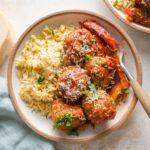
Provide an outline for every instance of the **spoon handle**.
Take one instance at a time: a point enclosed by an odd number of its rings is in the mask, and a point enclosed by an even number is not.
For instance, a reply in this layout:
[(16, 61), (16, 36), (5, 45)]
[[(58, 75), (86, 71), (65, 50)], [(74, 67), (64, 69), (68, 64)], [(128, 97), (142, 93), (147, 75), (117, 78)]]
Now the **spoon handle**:
[(137, 98), (138, 98), (146, 112), (150, 119), (150, 97), (142, 88), (139, 83), (135, 80), (130, 80), (130, 84), (132, 87)]

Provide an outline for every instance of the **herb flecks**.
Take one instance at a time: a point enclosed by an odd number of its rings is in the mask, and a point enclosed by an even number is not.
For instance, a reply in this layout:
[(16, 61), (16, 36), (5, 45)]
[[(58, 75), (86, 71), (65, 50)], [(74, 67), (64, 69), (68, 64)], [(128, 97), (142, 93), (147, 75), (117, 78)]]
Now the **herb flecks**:
[(47, 40), (45, 40), (45, 44), (48, 44), (50, 42)]
[(115, 105), (115, 102), (113, 98), (111, 98), (110, 105)]
[(126, 95), (127, 94), (129, 93), (129, 90), (130, 89), (127, 88), (123, 89), (123, 91)]
[(82, 47), (85, 47), (86, 45), (86, 41), (83, 41), (82, 43)]
[(60, 57), (63, 57), (65, 53), (66, 52), (60, 52)]
[(60, 110), (62, 111), (64, 109), (62, 105), (60, 105)]
[(96, 61), (97, 66), (98, 65), (101, 65), (102, 63), (102, 61), (98, 60), (100, 61)]
[(45, 79), (45, 77), (41, 76), (36, 80), (36, 83), (41, 84)]
[(89, 90), (86, 90), (82, 91), (82, 94), (87, 95), (89, 92)]
[(73, 121), (74, 121), (74, 117), (71, 113), (67, 114), (66, 113), (62, 113), (58, 119), (57, 117), (56, 123), (54, 127), (54, 128), (58, 128), (63, 126), (70, 127)]
[(118, 4), (118, 0), (115, 0), (113, 4), (113, 5), (115, 8)]
[(51, 112), (55, 115), (57, 112), (58, 111), (54, 110)]
[(86, 54), (85, 57), (86, 60), (91, 60), (92, 58), (92, 56), (88, 54)]

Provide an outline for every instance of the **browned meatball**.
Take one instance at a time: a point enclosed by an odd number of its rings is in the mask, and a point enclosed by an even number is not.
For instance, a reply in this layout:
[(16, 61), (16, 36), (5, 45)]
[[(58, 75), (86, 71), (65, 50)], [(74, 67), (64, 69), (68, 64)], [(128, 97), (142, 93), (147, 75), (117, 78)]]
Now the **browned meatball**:
[(53, 101), (51, 106), (51, 110), (50, 114), (54, 123), (54, 127), (59, 129), (64, 130), (80, 127), (81, 126), (85, 123), (86, 119), (84, 115), (83, 110), (78, 106), (71, 105), (67, 104), (64, 103), (62, 99), (58, 99), (58, 100)]
[(107, 88), (107, 87), (110, 83), (110, 82), (113, 78), (115, 71), (115, 70), (117, 63), (114, 58), (108, 57), (102, 58), (104, 57), (92, 57), (91, 60), (87, 61), (86, 60), (85, 67), (86, 71), (87, 69), (88, 74), (91, 78), (94, 83), (94, 84), (99, 86), (103, 89)]
[(67, 55), (71, 62), (75, 63), (76, 64), (82, 64), (80, 63), (84, 62), (86, 55), (89, 54), (92, 56), (99, 55), (97, 56), (101, 56), (105, 54), (104, 53), (105, 48), (103, 44), (96, 36), (91, 34), (89, 30), (82, 28), (84, 29), (78, 29), (73, 32), (66, 37), (64, 44), (64, 49)]
[(140, 8), (149, 9), (150, 9), (150, 0), (135, 0), (135, 2)]
[(87, 97), (83, 98), (83, 102), (82, 100), (84, 110), (86, 115), (87, 115), (88, 120), (94, 125), (101, 123), (105, 122), (103, 121), (114, 119), (114, 118), (116, 114), (116, 109), (114, 100), (104, 91), (102, 90), (98, 90), (100, 91), (94, 91), (96, 92), (87, 94)]
[(90, 81), (90, 80), (85, 70), (80, 68), (81, 67), (72, 66), (68, 66), (70, 67), (65, 68), (59, 78), (57, 83), (57, 87), (60, 95), (69, 102), (73, 102), (77, 100), (78, 100), (78, 98), (82, 95), (82, 91), (86, 90)]

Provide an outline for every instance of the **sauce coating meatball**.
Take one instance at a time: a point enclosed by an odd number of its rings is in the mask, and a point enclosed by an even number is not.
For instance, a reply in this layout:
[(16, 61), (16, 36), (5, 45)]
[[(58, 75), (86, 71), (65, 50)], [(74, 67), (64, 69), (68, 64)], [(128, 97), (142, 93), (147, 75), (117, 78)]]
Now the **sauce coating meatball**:
[[(84, 111), (87, 116), (88, 120), (94, 125), (101, 123), (105, 122), (103, 121), (114, 119), (114, 118), (116, 114), (116, 109), (114, 100), (104, 91), (103, 90), (99, 90), (99, 91), (96, 92), (98, 93), (90, 93), (86, 96), (88, 97), (83, 98), (82, 102)], [(93, 94), (97, 94), (97, 98), (95, 95), (93, 98)]]
[(84, 29), (78, 29), (73, 32), (66, 37), (64, 44), (64, 49), (68, 57), (72, 63), (77, 64), (82, 64), (80, 63), (84, 62), (86, 55), (89, 54), (92, 56), (100, 56), (104, 55), (105, 48), (104, 47), (103, 43), (101, 43), (99, 39), (94, 35), (90, 34), (92, 33), (86, 29), (82, 28)]
[(141, 8), (143, 8), (149, 10), (150, 8), (150, 0), (135, 0), (135, 3)]
[(76, 105), (75, 106), (73, 105), (65, 104), (63, 101), (63, 99), (60, 99), (53, 101), (51, 106), (51, 110), (50, 114), (54, 123), (54, 127), (60, 129), (60, 130), (64, 130), (76, 128), (81, 126), (85, 123), (86, 119), (83, 112), (82, 108)]
[(86, 70), (82, 69), (79, 67), (74, 66), (70, 66), (66, 68), (62, 71), (62, 73), (58, 79), (57, 86), (58, 90), (60, 95), (69, 102), (73, 102), (79, 99), (82, 94), (82, 91), (86, 90), (88, 86), (88, 85), (90, 82), (90, 80), (87, 74), (86, 75)]
[(114, 78), (115, 70), (117, 63), (114, 58), (108, 57), (102, 58), (104, 57), (93, 57), (88, 61), (86, 61), (85, 66), (86, 71), (87, 69), (88, 74), (91, 78), (94, 83), (94, 84), (99, 86), (103, 89), (107, 88), (107, 87), (110, 83), (113, 78)]

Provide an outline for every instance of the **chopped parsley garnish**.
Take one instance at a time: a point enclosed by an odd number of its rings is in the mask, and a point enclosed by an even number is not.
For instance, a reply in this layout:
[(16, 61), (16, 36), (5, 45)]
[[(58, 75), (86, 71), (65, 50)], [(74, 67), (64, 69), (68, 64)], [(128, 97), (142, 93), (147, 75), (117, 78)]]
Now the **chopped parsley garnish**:
[(113, 5), (115, 8), (118, 4), (118, 0), (115, 0), (113, 4)]
[(40, 84), (44, 81), (45, 77), (41, 76), (36, 80), (36, 83)]
[(86, 90), (82, 91), (82, 94), (87, 95), (89, 92), (89, 90)]
[(86, 60), (91, 60), (92, 58), (92, 56), (88, 54), (86, 54), (85, 57)]
[(54, 115), (58, 112), (55, 110), (52, 111)]
[(82, 43), (82, 47), (85, 47), (86, 46), (86, 42), (84, 40)]
[(126, 95), (127, 94), (129, 93), (129, 90), (130, 89), (127, 88), (123, 89), (123, 91)]
[(114, 99), (111, 98), (110, 105), (115, 105), (115, 103)]
[(96, 61), (96, 64), (99, 65), (103, 62), (99, 60), (100, 61)]
[(63, 57), (65, 53), (64, 52), (60, 52), (60, 57)]
[(48, 44), (48, 40), (45, 40), (45, 44)]
[(64, 109), (62, 105), (60, 105), (60, 110), (62, 111)]
[(67, 130), (66, 133), (67, 135), (72, 136), (70, 135), (76, 136), (80, 135), (79, 134), (77, 129), (69, 129), (71, 130)]
[(72, 123), (74, 120), (74, 116), (71, 114), (62, 113), (58, 119), (57, 117), (56, 123), (54, 127), (54, 128), (58, 128), (63, 126), (70, 127)]

